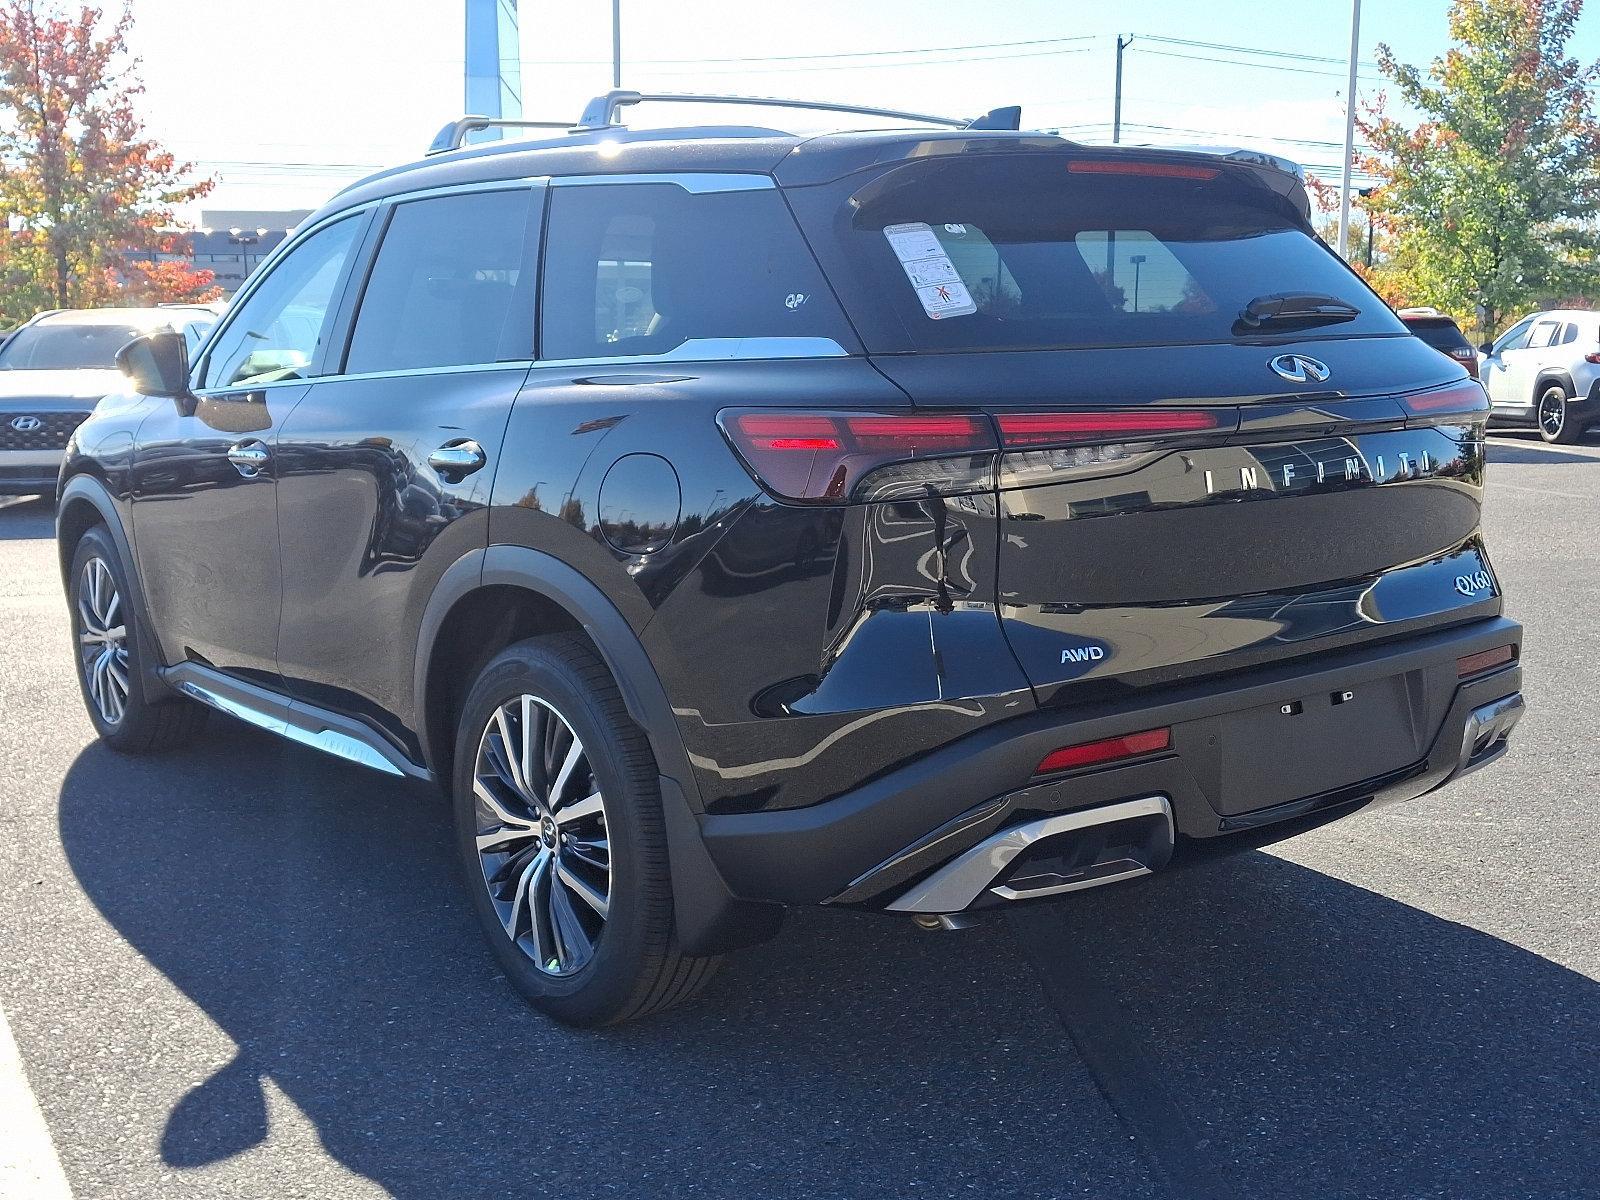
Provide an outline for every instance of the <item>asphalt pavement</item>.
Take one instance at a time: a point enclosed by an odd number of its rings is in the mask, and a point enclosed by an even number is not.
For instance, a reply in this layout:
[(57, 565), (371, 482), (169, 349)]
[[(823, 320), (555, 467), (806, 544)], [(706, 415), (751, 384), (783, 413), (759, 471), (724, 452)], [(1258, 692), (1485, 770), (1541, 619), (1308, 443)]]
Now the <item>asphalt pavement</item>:
[[(17, 1049), (9, 1067), (0, 1036), (0, 1114), (37, 1101), (38, 1138), (0, 1126), (0, 1185), (32, 1199), (65, 1192), (88, 1197), (947, 1197), (1600, 1197), (1600, 446), (1549, 449), (1527, 435), (1494, 439), (1486, 525), (1511, 614), (1524, 621), (1527, 713), (1506, 761), (1436, 796), (1320, 829), (1267, 851), (1002, 915), (961, 933), (929, 934), (898, 918), (823, 911), (796, 912), (777, 941), (735, 958), (691, 1006), (608, 1033), (576, 1033), (551, 1025), (518, 1002), (480, 942), (454, 876), (439, 797), (217, 717), (201, 745), (166, 757), (123, 759), (95, 744), (76, 689), (47, 503), (0, 501), (0, 1005)], [(4, 1171), (7, 1142), (34, 1156), (40, 1183)]]

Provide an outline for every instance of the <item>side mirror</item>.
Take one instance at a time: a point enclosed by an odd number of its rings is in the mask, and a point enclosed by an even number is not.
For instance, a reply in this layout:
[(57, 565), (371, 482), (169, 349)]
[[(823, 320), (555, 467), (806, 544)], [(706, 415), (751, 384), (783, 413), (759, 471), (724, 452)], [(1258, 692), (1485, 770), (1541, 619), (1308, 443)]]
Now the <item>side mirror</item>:
[(180, 399), (189, 396), (189, 367), (186, 342), (182, 334), (168, 329), (142, 336), (126, 344), (116, 355), (117, 365), (130, 380), (139, 394)]
[(1484, 342), (1478, 346), (1478, 350), (1486, 356), (1493, 356), (1494, 352), (1493, 342)]

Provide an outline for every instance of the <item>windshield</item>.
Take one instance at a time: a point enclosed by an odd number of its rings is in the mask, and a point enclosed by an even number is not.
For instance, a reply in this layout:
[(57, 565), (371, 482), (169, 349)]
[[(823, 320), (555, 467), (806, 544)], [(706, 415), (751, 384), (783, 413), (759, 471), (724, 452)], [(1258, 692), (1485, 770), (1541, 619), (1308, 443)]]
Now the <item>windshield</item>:
[(874, 352), (1153, 345), (1228, 341), (1271, 333), (1240, 318), (1253, 301), (1281, 294), (1312, 295), (1354, 311), (1332, 323), (1297, 325), (1303, 337), (1404, 333), (1404, 326), (1362, 282), (1307, 232), (1290, 205), (1244, 173), (1219, 171), (1202, 179), (1073, 172), (1063, 155), (1022, 155), (966, 161), (916, 164), (892, 170), (865, 185), (846, 181), (850, 196), (835, 188), (793, 189), (792, 197), (854, 320)]
[(39, 323), (20, 330), (0, 348), (0, 369), (27, 370), (115, 369), (115, 353), (130, 341), (144, 334), (147, 330), (123, 324), (105, 324)]

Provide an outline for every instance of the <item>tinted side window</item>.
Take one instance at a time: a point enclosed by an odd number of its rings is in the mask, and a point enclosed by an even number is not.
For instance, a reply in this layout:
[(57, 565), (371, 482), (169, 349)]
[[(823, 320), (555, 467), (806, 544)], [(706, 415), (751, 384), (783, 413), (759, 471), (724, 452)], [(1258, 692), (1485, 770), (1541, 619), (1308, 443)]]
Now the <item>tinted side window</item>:
[(1559, 327), (1556, 322), (1541, 322), (1534, 325), (1528, 341), (1528, 348), (1542, 348), (1551, 344), (1552, 339)]
[(1561, 344), (1565, 345), (1576, 341), (1578, 334), (1578, 329), (1576, 324), (1572, 323), (1566, 323), (1561, 339)]
[(1527, 336), (1533, 324), (1532, 318), (1528, 318), (1514, 326), (1501, 336), (1500, 340), (1495, 343), (1493, 349), (1495, 354), (1500, 354), (1510, 350), (1522, 349), (1526, 346)]
[(285, 256), (232, 316), (209, 356), (204, 386), (215, 388), (306, 378), (331, 321), (335, 292), (362, 221), (353, 217), (337, 221), (309, 236)]
[(666, 183), (552, 187), (543, 289), (541, 358), (552, 359), (607, 357), (664, 353), (693, 339), (773, 337), (826, 337), (850, 347), (853, 337), (781, 196), (774, 189), (696, 195)]
[(395, 206), (363, 295), (344, 370), (349, 373), (413, 369), (532, 358), (533, 348), (533, 257), (536, 247), (530, 224), (532, 193), (525, 189), (463, 194), (408, 202)]

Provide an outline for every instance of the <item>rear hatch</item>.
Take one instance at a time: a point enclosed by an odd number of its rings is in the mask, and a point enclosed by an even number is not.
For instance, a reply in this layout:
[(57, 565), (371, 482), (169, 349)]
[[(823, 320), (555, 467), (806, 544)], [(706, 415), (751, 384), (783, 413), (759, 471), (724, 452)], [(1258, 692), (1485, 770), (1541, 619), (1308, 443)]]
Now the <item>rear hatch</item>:
[[(785, 191), (877, 367), (919, 407), (986, 413), (998, 436), (996, 524), (998, 621), (1041, 703), (1069, 703), (1469, 619), (1498, 611), (1498, 593), (1480, 543), (1484, 394), (1456, 365), (1420, 341), (1307, 227), (1298, 186), (1281, 173), (1196, 155), (1091, 151), (1065, 143), (1060, 151), (934, 156)], [(1411, 702), (1402, 679), (1375, 701), (1374, 728), (1404, 721)]]

